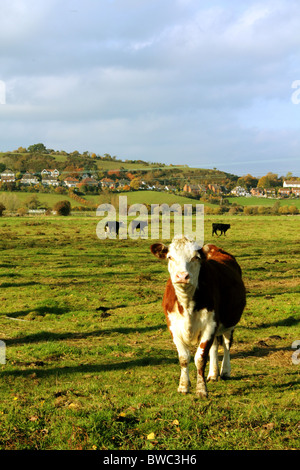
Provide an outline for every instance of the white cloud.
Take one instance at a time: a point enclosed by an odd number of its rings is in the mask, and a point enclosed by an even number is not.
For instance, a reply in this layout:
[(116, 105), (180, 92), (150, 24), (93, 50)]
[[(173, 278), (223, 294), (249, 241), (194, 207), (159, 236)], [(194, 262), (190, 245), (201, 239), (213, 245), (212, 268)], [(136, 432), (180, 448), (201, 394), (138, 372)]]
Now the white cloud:
[(277, 166), (281, 151), (295, 158), (298, 141), (295, 131), (300, 108), (291, 103), (291, 83), (300, 77), (299, 55), (300, 49), (298, 2), (291, 0), (233, 2), (216, 0), (199, 2), (195, 0), (103, 0), (29, 1), (3, 0), (0, 4), (0, 49), (2, 56), (1, 80), (5, 81), (7, 93), (5, 106), (0, 106), (0, 138), (7, 149), (48, 139), (47, 145), (52, 148), (75, 148), (115, 154), (126, 157), (180, 163), (183, 154), (186, 163), (199, 164), (231, 165), (236, 168), (240, 159), (259, 161), (273, 159)]

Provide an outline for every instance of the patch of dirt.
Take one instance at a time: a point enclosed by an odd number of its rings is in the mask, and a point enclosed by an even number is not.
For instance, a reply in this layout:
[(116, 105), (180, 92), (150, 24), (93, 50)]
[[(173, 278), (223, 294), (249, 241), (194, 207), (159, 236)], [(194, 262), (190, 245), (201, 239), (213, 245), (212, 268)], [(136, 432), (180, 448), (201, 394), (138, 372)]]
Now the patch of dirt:
[(269, 354), (267, 358), (269, 361), (271, 366), (278, 367), (285, 367), (292, 366), (292, 350), (282, 350), (274, 352), (273, 352)]

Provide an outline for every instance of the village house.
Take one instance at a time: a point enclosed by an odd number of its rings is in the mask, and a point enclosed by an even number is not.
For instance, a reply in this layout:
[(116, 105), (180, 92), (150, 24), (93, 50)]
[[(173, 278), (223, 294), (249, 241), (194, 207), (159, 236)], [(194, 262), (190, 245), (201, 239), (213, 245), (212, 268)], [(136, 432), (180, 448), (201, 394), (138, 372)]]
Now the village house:
[(79, 180), (75, 178), (71, 177), (67, 177), (66, 179), (65, 177), (64, 183), (68, 188), (72, 188), (76, 187), (79, 182)]
[(283, 188), (300, 188), (300, 180), (287, 180), (283, 182)]
[(291, 189), (289, 188), (279, 188), (278, 191), (278, 195), (284, 197), (288, 197), (291, 193)]
[(252, 195), (244, 188), (240, 186), (236, 186), (235, 188), (231, 190), (231, 194), (235, 195), (236, 196), (244, 196), (248, 197)]
[(11, 170), (8, 169), (1, 173), (1, 182), (6, 183), (7, 183), (15, 182), (15, 173)]
[(100, 181), (102, 189), (103, 188), (114, 189), (115, 189), (115, 183), (112, 179), (108, 178), (104, 178)]
[(130, 180), (126, 179), (120, 179), (118, 182), (118, 189), (122, 189), (126, 186), (130, 186)]
[(167, 185), (166, 187), (165, 185), (165, 190), (168, 191), (176, 191), (176, 187), (172, 185)]
[(253, 196), (261, 197), (265, 197), (264, 192), (265, 191), (261, 188), (252, 188), (250, 191), (250, 192), (252, 195)]
[(47, 176), (43, 176), (42, 180), (42, 184), (45, 186), (58, 186), (60, 185), (60, 181), (56, 178), (55, 177), (46, 175)]
[(300, 187), (298, 188), (294, 188), (296, 187), (292, 188), (292, 190), (291, 190), (293, 194), (297, 197), (300, 197)]
[(42, 177), (46, 176), (50, 176), (53, 177), (58, 178), (59, 174), (60, 174), (58, 170), (56, 169), (43, 169), (41, 173)]
[(209, 190), (213, 191), (216, 194), (220, 194), (222, 191), (222, 189), (220, 185), (216, 184), (208, 184), (208, 186)]
[(20, 181), (21, 184), (26, 185), (34, 185), (39, 184), (39, 182), (38, 178), (31, 173), (28, 172), (24, 174)]
[(183, 188), (183, 191), (186, 192), (193, 193), (191, 192), (198, 194), (200, 193), (199, 185), (188, 184), (186, 183)]
[(98, 187), (99, 185), (98, 181), (91, 177), (85, 177), (87, 178), (83, 178), (80, 183), (81, 184), (88, 186), (91, 186)]
[(276, 195), (276, 190), (273, 188), (265, 188), (264, 190), (264, 194), (268, 197), (275, 197)]

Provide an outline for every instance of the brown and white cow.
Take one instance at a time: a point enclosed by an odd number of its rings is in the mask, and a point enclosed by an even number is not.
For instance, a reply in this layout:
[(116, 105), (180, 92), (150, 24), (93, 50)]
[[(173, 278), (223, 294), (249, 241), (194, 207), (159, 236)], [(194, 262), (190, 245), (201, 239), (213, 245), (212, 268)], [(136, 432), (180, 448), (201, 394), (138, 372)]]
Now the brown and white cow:
[(218, 356), (218, 343), (221, 339), (224, 349), (224, 355), (221, 367), (221, 378), (230, 378), (230, 347), (232, 342), (234, 328), (239, 321), (246, 303), (245, 288), (242, 279), (240, 267), (234, 257), (214, 245), (208, 244), (200, 248), (197, 243), (185, 236), (176, 236), (168, 247), (158, 242), (150, 246), (151, 251), (157, 258), (167, 258), (170, 277), (167, 283), (163, 299), (163, 306), (168, 326), (178, 351), (181, 374), (179, 383), (178, 392), (188, 393), (190, 384), (188, 366), (191, 354), (190, 347), (197, 347), (194, 359), (197, 370), (197, 377), (196, 394), (207, 398), (207, 390), (204, 376), (206, 363), (209, 355), (210, 361), (208, 380), (217, 380), (219, 375)]

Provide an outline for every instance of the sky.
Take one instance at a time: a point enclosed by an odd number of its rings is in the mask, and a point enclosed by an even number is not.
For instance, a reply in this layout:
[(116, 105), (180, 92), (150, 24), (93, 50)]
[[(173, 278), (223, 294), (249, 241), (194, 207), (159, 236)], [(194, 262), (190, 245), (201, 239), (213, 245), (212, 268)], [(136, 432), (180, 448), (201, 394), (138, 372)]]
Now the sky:
[(281, 176), (291, 172), (295, 176), (300, 176), (300, 6), (298, 0), (141, 0), (0, 0), (0, 151), (13, 150), (40, 142), (55, 150), (89, 152), (101, 155), (107, 153), (120, 159), (133, 159), (202, 168), (215, 168), (238, 175), (262, 176), (270, 171)]

